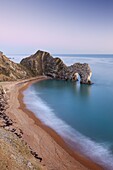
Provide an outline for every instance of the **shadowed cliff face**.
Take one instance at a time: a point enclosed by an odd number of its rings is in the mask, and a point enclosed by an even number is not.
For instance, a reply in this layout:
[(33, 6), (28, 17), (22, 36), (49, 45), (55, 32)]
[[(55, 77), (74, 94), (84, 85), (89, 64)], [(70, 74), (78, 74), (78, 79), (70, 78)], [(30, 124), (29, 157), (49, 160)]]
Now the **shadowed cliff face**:
[(36, 76), (39, 75), (44, 75), (49, 76), (53, 78), (67, 80), (77, 81), (79, 74), (81, 81), (80, 79), (80, 83), (87, 84), (91, 84), (90, 78), (92, 74), (91, 70), (88, 64), (84, 63), (85, 64), (76, 63), (68, 67), (66, 66), (60, 58), (53, 58), (49, 53), (41, 51), (37, 51), (35, 54), (27, 58), (24, 59), (19, 63), (30, 70), (32, 74)]
[(90, 68), (88, 64), (85, 63), (85, 64), (76, 63), (68, 67), (69, 66), (66, 66), (60, 58), (53, 58), (48, 52), (38, 51), (33, 55), (31, 55), (31, 56), (24, 59), (23, 58), (19, 65), (11, 61), (1, 52), (0, 53), (0, 81), (10, 81), (19, 79), (23, 79), (33, 77), (40, 75), (44, 75), (49, 76), (56, 79), (68, 80), (77, 81), (79, 74), (81, 81), (80, 79), (80, 83), (87, 84), (91, 84), (90, 78), (92, 73)]

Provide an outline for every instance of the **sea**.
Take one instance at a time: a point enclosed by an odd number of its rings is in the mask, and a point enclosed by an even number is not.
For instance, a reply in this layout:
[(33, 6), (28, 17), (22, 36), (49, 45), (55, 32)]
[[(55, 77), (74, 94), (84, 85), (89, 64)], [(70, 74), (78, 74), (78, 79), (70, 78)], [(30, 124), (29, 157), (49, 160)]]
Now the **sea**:
[[(102, 55), (94, 54), (96, 55), (86, 54), (72, 54), (62, 54), (64, 55), (57, 54), (53, 57), (60, 57), (66, 65), (71, 65), (77, 62), (83, 63), (87, 63), (91, 66), (92, 74), (91, 81), (95, 84), (91, 85), (86, 85), (80, 84), (80, 81), (74, 82), (69, 81), (53, 80), (46, 80), (36, 83), (32, 84), (24, 93), (24, 101), (28, 109), (32, 111), (43, 123), (53, 129), (62, 137), (69, 147), (73, 149), (102, 166), (106, 170), (113, 170), (113, 55)], [(12, 59), (14, 61), (19, 62), (22, 58), (28, 55), (14, 55)]]

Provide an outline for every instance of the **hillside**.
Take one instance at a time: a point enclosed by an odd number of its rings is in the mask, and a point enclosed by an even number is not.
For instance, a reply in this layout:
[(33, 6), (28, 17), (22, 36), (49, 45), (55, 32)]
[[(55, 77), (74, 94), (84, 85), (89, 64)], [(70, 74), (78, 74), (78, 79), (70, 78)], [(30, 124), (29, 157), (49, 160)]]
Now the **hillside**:
[(38, 157), (37, 153), (33, 152), (33, 151), (28, 145), (22, 138), (22, 134), (23, 134), (22, 130), (17, 128), (12, 124), (14, 123), (8, 115), (7, 117), (6, 111), (9, 106), (8, 105), (8, 101), (9, 97), (7, 93), (7, 90), (0, 86), (0, 170), (29, 170), (27, 169), (36, 170), (41, 170), (43, 169), (39, 163), (40, 160), (41, 162), (41, 158), (39, 157)]
[(0, 81), (11, 81), (19, 79), (23, 79), (27, 78), (31, 76), (28, 70), (21, 65), (19, 64), (17, 64), (10, 60), (2, 53), (0, 53)]
[(30, 152), (30, 150), (26, 143), (16, 136), (16, 135), (9, 131), (4, 129), (5, 128), (0, 128), (0, 170), (33, 170), (42, 170), (46, 168), (42, 168), (42, 167), (33, 156)]

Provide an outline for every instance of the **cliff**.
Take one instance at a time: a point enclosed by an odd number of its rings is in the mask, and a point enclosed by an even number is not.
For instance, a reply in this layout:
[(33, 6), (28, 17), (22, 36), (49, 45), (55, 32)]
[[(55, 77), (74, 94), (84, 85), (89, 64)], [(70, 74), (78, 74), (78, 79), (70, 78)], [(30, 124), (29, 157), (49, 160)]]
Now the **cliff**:
[(35, 54), (27, 58), (24, 59), (19, 63), (28, 69), (29, 67), (29, 69), (33, 75), (37, 76), (38, 75), (44, 75), (49, 76), (56, 79), (68, 80), (77, 81), (78, 77), (78, 74), (80, 77), (80, 83), (87, 84), (91, 84), (90, 78), (92, 74), (91, 70), (88, 64), (84, 63), (85, 64), (76, 63), (68, 67), (69, 66), (66, 66), (60, 58), (53, 58), (49, 53), (41, 51), (37, 51)]
[(14, 62), (10, 60), (1, 52), (0, 53), (0, 81), (8, 81), (20, 79), (24, 79), (29, 77), (31, 76), (28, 69), (23, 67), (22, 65), (14, 63)]
[(54, 58), (47, 52), (42, 51), (38, 51), (33, 55), (31, 55), (31, 56), (24, 59), (23, 58), (19, 65), (11, 61), (2, 53), (0, 53), (0, 81), (15, 80), (19, 79), (23, 79), (40, 75), (44, 75), (49, 76), (52, 78), (58, 79), (67, 80), (77, 81), (78, 77), (79, 74), (80, 78), (80, 83), (87, 84), (91, 84), (90, 78), (92, 73), (90, 68), (88, 64), (84, 63), (85, 64), (76, 63), (68, 67), (69, 66), (66, 66), (60, 58)]

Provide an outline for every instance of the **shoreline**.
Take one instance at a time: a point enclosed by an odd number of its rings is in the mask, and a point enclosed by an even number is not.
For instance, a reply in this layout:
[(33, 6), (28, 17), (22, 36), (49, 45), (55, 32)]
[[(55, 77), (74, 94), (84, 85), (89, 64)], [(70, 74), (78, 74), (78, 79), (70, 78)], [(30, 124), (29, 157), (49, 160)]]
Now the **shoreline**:
[[(24, 98), (23, 91), (24, 91), (31, 85), (36, 82), (47, 79), (47, 78), (42, 77), (37, 79), (32, 79), (18, 82), (13, 86), (15, 86), (17, 91), (16, 96), (19, 103), (18, 109), (22, 111), (25, 115), (22, 118), (22, 114), (21, 117), (22, 120), (25, 117), (29, 118), (31, 122), (30, 122), (32, 127), (34, 128), (34, 141), (32, 145), (32, 133), (30, 137), (29, 130), (27, 133), (27, 128), (24, 132), (23, 138), (32, 148), (36, 150), (36, 146), (33, 146), (33, 145), (37, 140), (39, 145), (39, 139), (37, 139), (36, 132), (39, 132), (36, 130), (35, 132), (35, 129), (37, 129), (37, 126), (40, 131), (42, 130), (41, 134), (46, 132), (46, 137), (45, 139), (50, 137), (49, 141), (50, 144), (50, 141), (55, 144), (54, 145), (51, 150), (53, 152), (57, 147), (59, 153), (55, 153), (59, 156), (62, 155), (63, 157), (60, 157), (61, 160), (66, 156), (67, 158), (63, 159), (69, 159), (70, 160), (66, 162), (64, 161), (63, 164), (67, 163), (69, 164), (67, 168), (66, 165), (57, 165), (59, 166), (59, 169), (69, 169), (69, 168), (74, 170), (75, 169), (79, 170), (79, 169), (83, 170), (87, 169), (98, 170), (104, 169), (102, 167), (92, 161), (88, 159), (76, 152), (75, 152), (69, 147), (67, 145), (62, 138), (62, 137), (57, 134), (54, 130), (47, 126), (42, 123), (35, 115), (32, 111), (28, 110), (24, 102), (23, 101), (23, 96)], [(19, 122), (18, 123), (21, 128), (26, 128), (21, 124), (24, 124), (18, 120), (19, 118), (20, 117), (16, 118)], [(44, 163), (47, 168), (51, 169), (48, 164), (46, 160), (45, 159)], [(10, 113), (13, 109), (14, 108), (9, 108)], [(24, 123), (26, 122), (25, 126), (26, 125), (29, 125), (30, 127), (29, 123), (26, 123), (27, 119)], [(57, 169), (58, 168), (56, 164), (55, 167), (57, 167), (53, 169)], [(56, 154), (53, 158), (54, 159), (56, 158)], [(51, 143), (50, 145), (49, 143), (49, 148), (51, 145)], [(39, 153), (39, 149), (37, 152)], [(64, 156), (64, 152), (65, 154), (65, 156)], [(61, 151), (62, 153), (59, 152)], [(30, 138), (31, 136), (31, 140)], [(57, 145), (58, 143), (58, 147)], [(49, 154), (48, 156), (50, 156)], [(64, 160), (61, 161), (62, 162)], [(70, 165), (69, 163), (70, 161)], [(12, 115), (13, 117), (13, 114)], [(43, 159), (43, 156), (42, 157)]]
[[(32, 111), (28, 110), (26, 105), (23, 101), (23, 96), (24, 98), (23, 91), (24, 91), (31, 85), (35, 82), (30, 82), (32, 83), (29, 83), (24, 87), (19, 90), (19, 94), (18, 99), (20, 103), (20, 109), (21, 109), (29, 115), (29, 117), (33, 119), (34, 121), (35, 119), (35, 124), (39, 126), (45, 130), (49, 135), (51, 135), (52, 138), (65, 150), (73, 157), (78, 161), (85, 166), (89, 168), (98, 169), (96, 168), (101, 168), (100, 166), (94, 163), (94, 166), (92, 161), (85, 158), (84, 159), (84, 155), (83, 157), (78, 153), (74, 153), (70, 147), (66, 144), (60, 135), (51, 128), (42, 123), (40, 119), (38, 119)], [(93, 168), (92, 166), (93, 164)]]

